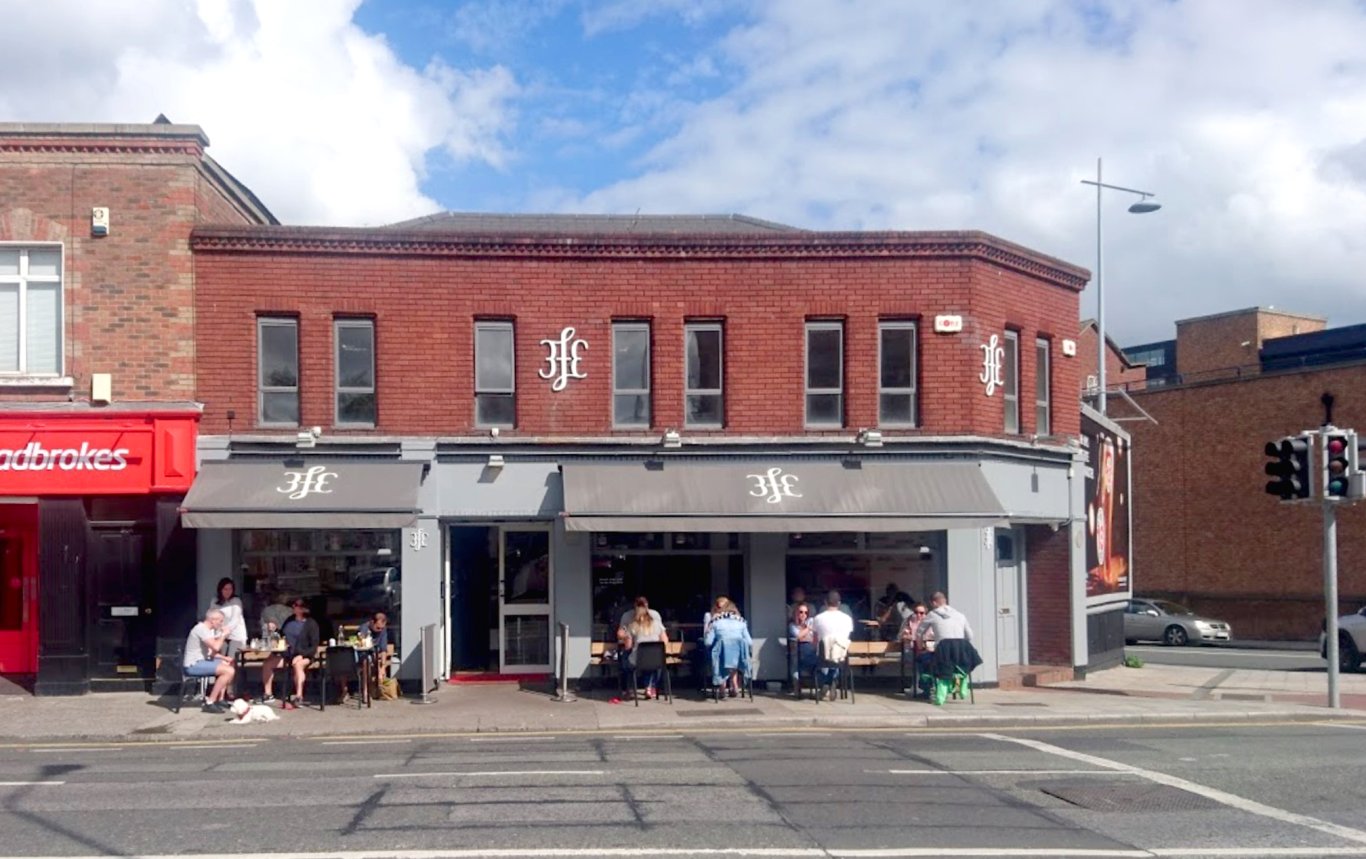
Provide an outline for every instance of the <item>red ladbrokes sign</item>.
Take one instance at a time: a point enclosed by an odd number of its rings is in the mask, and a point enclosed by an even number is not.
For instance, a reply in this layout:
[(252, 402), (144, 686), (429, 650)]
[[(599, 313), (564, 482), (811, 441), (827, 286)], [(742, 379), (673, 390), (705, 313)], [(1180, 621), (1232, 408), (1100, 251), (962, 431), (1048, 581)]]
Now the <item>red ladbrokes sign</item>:
[(8, 419), (0, 420), (0, 495), (140, 494), (159, 491), (185, 491), (193, 480), (196, 416), (133, 415), (104, 420), (83, 416), (77, 419), (47, 418), (41, 421)]

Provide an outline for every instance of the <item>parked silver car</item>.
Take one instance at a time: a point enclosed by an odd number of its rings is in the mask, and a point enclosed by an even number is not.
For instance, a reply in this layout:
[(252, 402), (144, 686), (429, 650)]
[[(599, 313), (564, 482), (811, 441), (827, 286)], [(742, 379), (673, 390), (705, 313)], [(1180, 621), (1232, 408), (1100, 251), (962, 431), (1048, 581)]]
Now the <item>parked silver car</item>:
[(1183, 605), (1166, 600), (1144, 599), (1134, 599), (1129, 602), (1124, 617), (1124, 634), (1127, 645), (1143, 640), (1160, 641), (1169, 646), (1182, 646), (1192, 643), (1230, 640), (1232, 633), (1231, 626), (1225, 622), (1199, 616)]

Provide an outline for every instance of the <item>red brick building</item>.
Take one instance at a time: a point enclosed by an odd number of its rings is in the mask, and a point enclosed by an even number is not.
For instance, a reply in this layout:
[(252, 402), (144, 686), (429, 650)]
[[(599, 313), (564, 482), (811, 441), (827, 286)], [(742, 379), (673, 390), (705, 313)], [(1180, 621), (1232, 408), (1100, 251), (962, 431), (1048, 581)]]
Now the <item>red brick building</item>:
[(154, 667), (157, 635), (176, 636), (178, 648), (195, 607), (192, 542), (177, 526), (179, 502), (194, 477), (196, 426), (194, 269), (189, 246), (190, 231), (200, 223), (274, 223), (258, 200), (205, 154), (207, 139), (198, 127), (160, 122), (146, 125), (0, 124), (0, 566), (0, 674), (36, 679), (37, 692), (60, 694), (146, 683)]
[[(1178, 322), (1175, 343), (1145, 345), (1140, 352), (1163, 346), (1175, 356), (1174, 369), (1154, 375), (1133, 399), (1152, 419), (1124, 423), (1134, 436), (1134, 556), (1136, 593), (1179, 600), (1206, 614), (1231, 622), (1238, 638), (1311, 639), (1317, 636), (1324, 613), (1322, 566), (1322, 510), (1317, 504), (1291, 505), (1265, 493), (1265, 443), (1321, 426), (1326, 416), (1319, 397), (1326, 392), (1335, 394), (1334, 424), (1348, 428), (1366, 427), (1366, 325), (1327, 330), (1323, 319), (1261, 308), (1251, 308)], [(1340, 610), (1356, 611), (1366, 599), (1366, 509), (1359, 505), (1337, 509)], [(1128, 405), (1112, 400), (1111, 415), (1135, 415)]]
[(981, 233), (813, 233), (742, 218), (439, 216), (382, 230), (202, 226), (194, 234), (202, 472), (185, 506), (185, 521), (198, 529), (200, 581), (240, 574), (252, 614), (294, 592), (313, 598), (317, 614), (357, 612), (357, 581), (378, 589), (377, 605), (399, 615), (404, 654), (423, 653), (439, 671), (540, 672), (552, 667), (554, 623), (568, 624), (570, 672), (587, 673), (592, 642), (612, 632), (623, 604), (644, 592), (675, 634), (691, 641), (714, 594), (733, 596), (751, 623), (763, 678), (785, 676), (786, 606), (791, 589), (841, 589), (868, 635), (888, 634), (875, 620), (883, 593), (945, 590), (976, 627), (987, 683), (1027, 662), (1083, 668), (1118, 657), (1088, 646), (1100, 625), (1118, 623), (1114, 600), (1087, 613), (1082, 537), (1077, 358), (1060, 347), (1075, 334), (1083, 270)]

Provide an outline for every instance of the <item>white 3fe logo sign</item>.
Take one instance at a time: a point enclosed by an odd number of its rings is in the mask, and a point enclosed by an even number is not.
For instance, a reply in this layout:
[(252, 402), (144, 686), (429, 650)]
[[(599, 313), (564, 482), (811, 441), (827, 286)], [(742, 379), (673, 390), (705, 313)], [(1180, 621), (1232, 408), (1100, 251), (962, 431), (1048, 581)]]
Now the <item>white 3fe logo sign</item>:
[(548, 348), (547, 368), (537, 372), (541, 379), (554, 379), (551, 386), (553, 392), (563, 391), (570, 379), (585, 379), (587, 374), (579, 371), (580, 349), (588, 349), (588, 344), (582, 338), (575, 338), (575, 327), (566, 327), (561, 331), (559, 340), (544, 339), (539, 342)]
[(784, 497), (799, 498), (803, 497), (801, 493), (796, 490), (796, 485), (799, 479), (797, 475), (791, 474), (783, 474), (781, 467), (772, 467), (762, 474), (746, 474), (747, 479), (754, 481), (754, 486), (748, 494), (754, 497), (764, 498), (767, 503), (774, 504), (779, 503)]
[(288, 482), (285, 486), (277, 487), (277, 492), (284, 493), (291, 499), (301, 499), (311, 494), (329, 494), (333, 491), (329, 486), (330, 481), (339, 475), (334, 472), (327, 471), (324, 466), (314, 466), (304, 471), (285, 471)]
[(984, 353), (983, 366), (979, 379), (986, 387), (985, 392), (986, 396), (993, 397), (996, 387), (1004, 387), (1004, 360), (1005, 352), (998, 335), (992, 334), (988, 342), (980, 346)]

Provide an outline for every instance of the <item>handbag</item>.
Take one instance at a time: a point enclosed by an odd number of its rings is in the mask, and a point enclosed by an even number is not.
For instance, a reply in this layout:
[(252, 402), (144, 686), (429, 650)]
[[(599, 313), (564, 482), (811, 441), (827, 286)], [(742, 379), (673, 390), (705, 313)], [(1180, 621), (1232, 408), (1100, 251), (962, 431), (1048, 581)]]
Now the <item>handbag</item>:
[(380, 700), (398, 700), (400, 696), (399, 684), (397, 678), (385, 678), (380, 681), (379, 696)]

